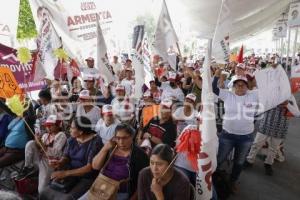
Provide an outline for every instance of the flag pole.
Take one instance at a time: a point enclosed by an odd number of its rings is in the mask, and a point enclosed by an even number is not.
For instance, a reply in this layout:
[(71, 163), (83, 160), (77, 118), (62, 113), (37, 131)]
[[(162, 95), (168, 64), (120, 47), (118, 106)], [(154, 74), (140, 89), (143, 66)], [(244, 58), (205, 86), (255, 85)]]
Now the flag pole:
[(285, 71), (286, 70), (287, 71), (289, 61), (290, 47), (291, 32), (291, 28), (289, 27), (288, 33), (287, 48), (286, 63)]
[(284, 38), (281, 38), (281, 46), (280, 44), (281, 48), (280, 52), (281, 62), (282, 60), (284, 49)]
[(294, 42), (293, 46), (292, 59), (291, 68), (295, 63), (295, 57), (296, 51), (296, 47), (298, 36), (298, 28), (296, 28)]
[(177, 45), (178, 52), (181, 58), (182, 58), (182, 56), (180, 48), (178, 42), (176, 42), (176, 47)]

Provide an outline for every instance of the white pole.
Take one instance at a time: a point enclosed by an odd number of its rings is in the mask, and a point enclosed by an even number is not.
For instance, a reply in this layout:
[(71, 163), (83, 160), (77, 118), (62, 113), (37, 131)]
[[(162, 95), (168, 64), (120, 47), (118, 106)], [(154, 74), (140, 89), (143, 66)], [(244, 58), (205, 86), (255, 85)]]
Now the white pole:
[(289, 63), (290, 54), (290, 50), (291, 36), (291, 28), (289, 28), (288, 36), (287, 43), (286, 54), (286, 58), (285, 71), (287, 72), (288, 67)]
[(208, 53), (208, 57), (209, 63), (208, 61), (209, 65), (210, 65), (212, 54), (212, 42), (213, 40), (212, 39), (208, 39), (208, 47), (207, 45), (208, 51), (207, 49)]
[(291, 32), (291, 28), (289, 28), (288, 31), (288, 36), (287, 45), (287, 49), (286, 64), (286, 69), (285, 69), (287, 72), (289, 60), (290, 50), (290, 46)]
[(281, 38), (281, 49), (280, 54), (281, 60), (282, 60), (284, 49), (284, 38)]
[(295, 57), (296, 51), (296, 47), (298, 36), (298, 28), (296, 28), (295, 36), (294, 41), (293, 48), (292, 59), (291, 68), (295, 63)]

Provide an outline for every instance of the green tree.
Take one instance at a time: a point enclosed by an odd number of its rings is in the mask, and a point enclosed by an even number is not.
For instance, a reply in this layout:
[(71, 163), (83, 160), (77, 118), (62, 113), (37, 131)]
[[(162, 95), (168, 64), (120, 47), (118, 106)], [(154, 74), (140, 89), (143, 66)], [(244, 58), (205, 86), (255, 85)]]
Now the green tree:
[(18, 22), (17, 35), (17, 39), (20, 40), (35, 38), (37, 36), (37, 32), (35, 23), (33, 17), (30, 5), (28, 1), (29, 0), (20, 0), (19, 17)]
[[(137, 25), (144, 25), (145, 27), (145, 32), (147, 33), (148, 37), (149, 44), (152, 44), (154, 39), (154, 35), (156, 26), (154, 18), (152, 14), (150, 13), (145, 13), (144, 15), (140, 15), (136, 17), (136, 18), (132, 23), (132, 25), (133, 27)], [(132, 40), (132, 35), (130, 37)]]

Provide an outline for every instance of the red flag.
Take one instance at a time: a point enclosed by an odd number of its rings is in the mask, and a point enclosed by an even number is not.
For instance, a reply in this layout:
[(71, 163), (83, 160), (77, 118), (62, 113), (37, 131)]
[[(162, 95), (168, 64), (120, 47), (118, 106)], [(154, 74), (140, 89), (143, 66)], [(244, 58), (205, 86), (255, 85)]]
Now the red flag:
[(80, 76), (80, 72), (77, 62), (73, 59), (71, 59), (70, 65), (73, 75), (73, 77), (77, 77)]
[(60, 80), (66, 80), (67, 74), (67, 63), (63, 60), (59, 61), (61, 60), (58, 60), (57, 64), (54, 70), (54, 78)]
[(188, 127), (186, 127), (183, 131), (179, 137), (179, 142), (176, 146), (176, 151), (179, 152), (186, 153), (188, 161), (189, 161), (193, 169), (198, 171), (198, 160), (197, 162), (201, 149), (201, 134), (199, 130), (195, 129), (191, 129)]
[(243, 63), (243, 44), (238, 55), (237, 61), (239, 62), (237, 63)]

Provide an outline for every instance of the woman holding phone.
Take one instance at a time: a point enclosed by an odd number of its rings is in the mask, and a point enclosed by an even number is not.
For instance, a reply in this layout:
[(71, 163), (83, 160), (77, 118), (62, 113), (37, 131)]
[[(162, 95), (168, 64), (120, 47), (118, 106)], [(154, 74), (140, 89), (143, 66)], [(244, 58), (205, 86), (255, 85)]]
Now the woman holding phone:
[[(139, 172), (145, 167), (149, 165), (149, 159), (142, 149), (136, 146), (134, 143), (135, 130), (129, 125), (125, 123), (122, 123), (116, 126), (114, 138), (109, 142), (107, 142), (93, 160), (92, 165), (93, 169), (97, 170), (101, 169), (101, 173), (105, 176), (111, 179), (118, 181), (122, 181), (119, 188), (117, 195), (117, 200), (137, 199), (137, 181)], [(88, 199), (88, 193), (87, 193), (81, 197), (79, 200)]]

